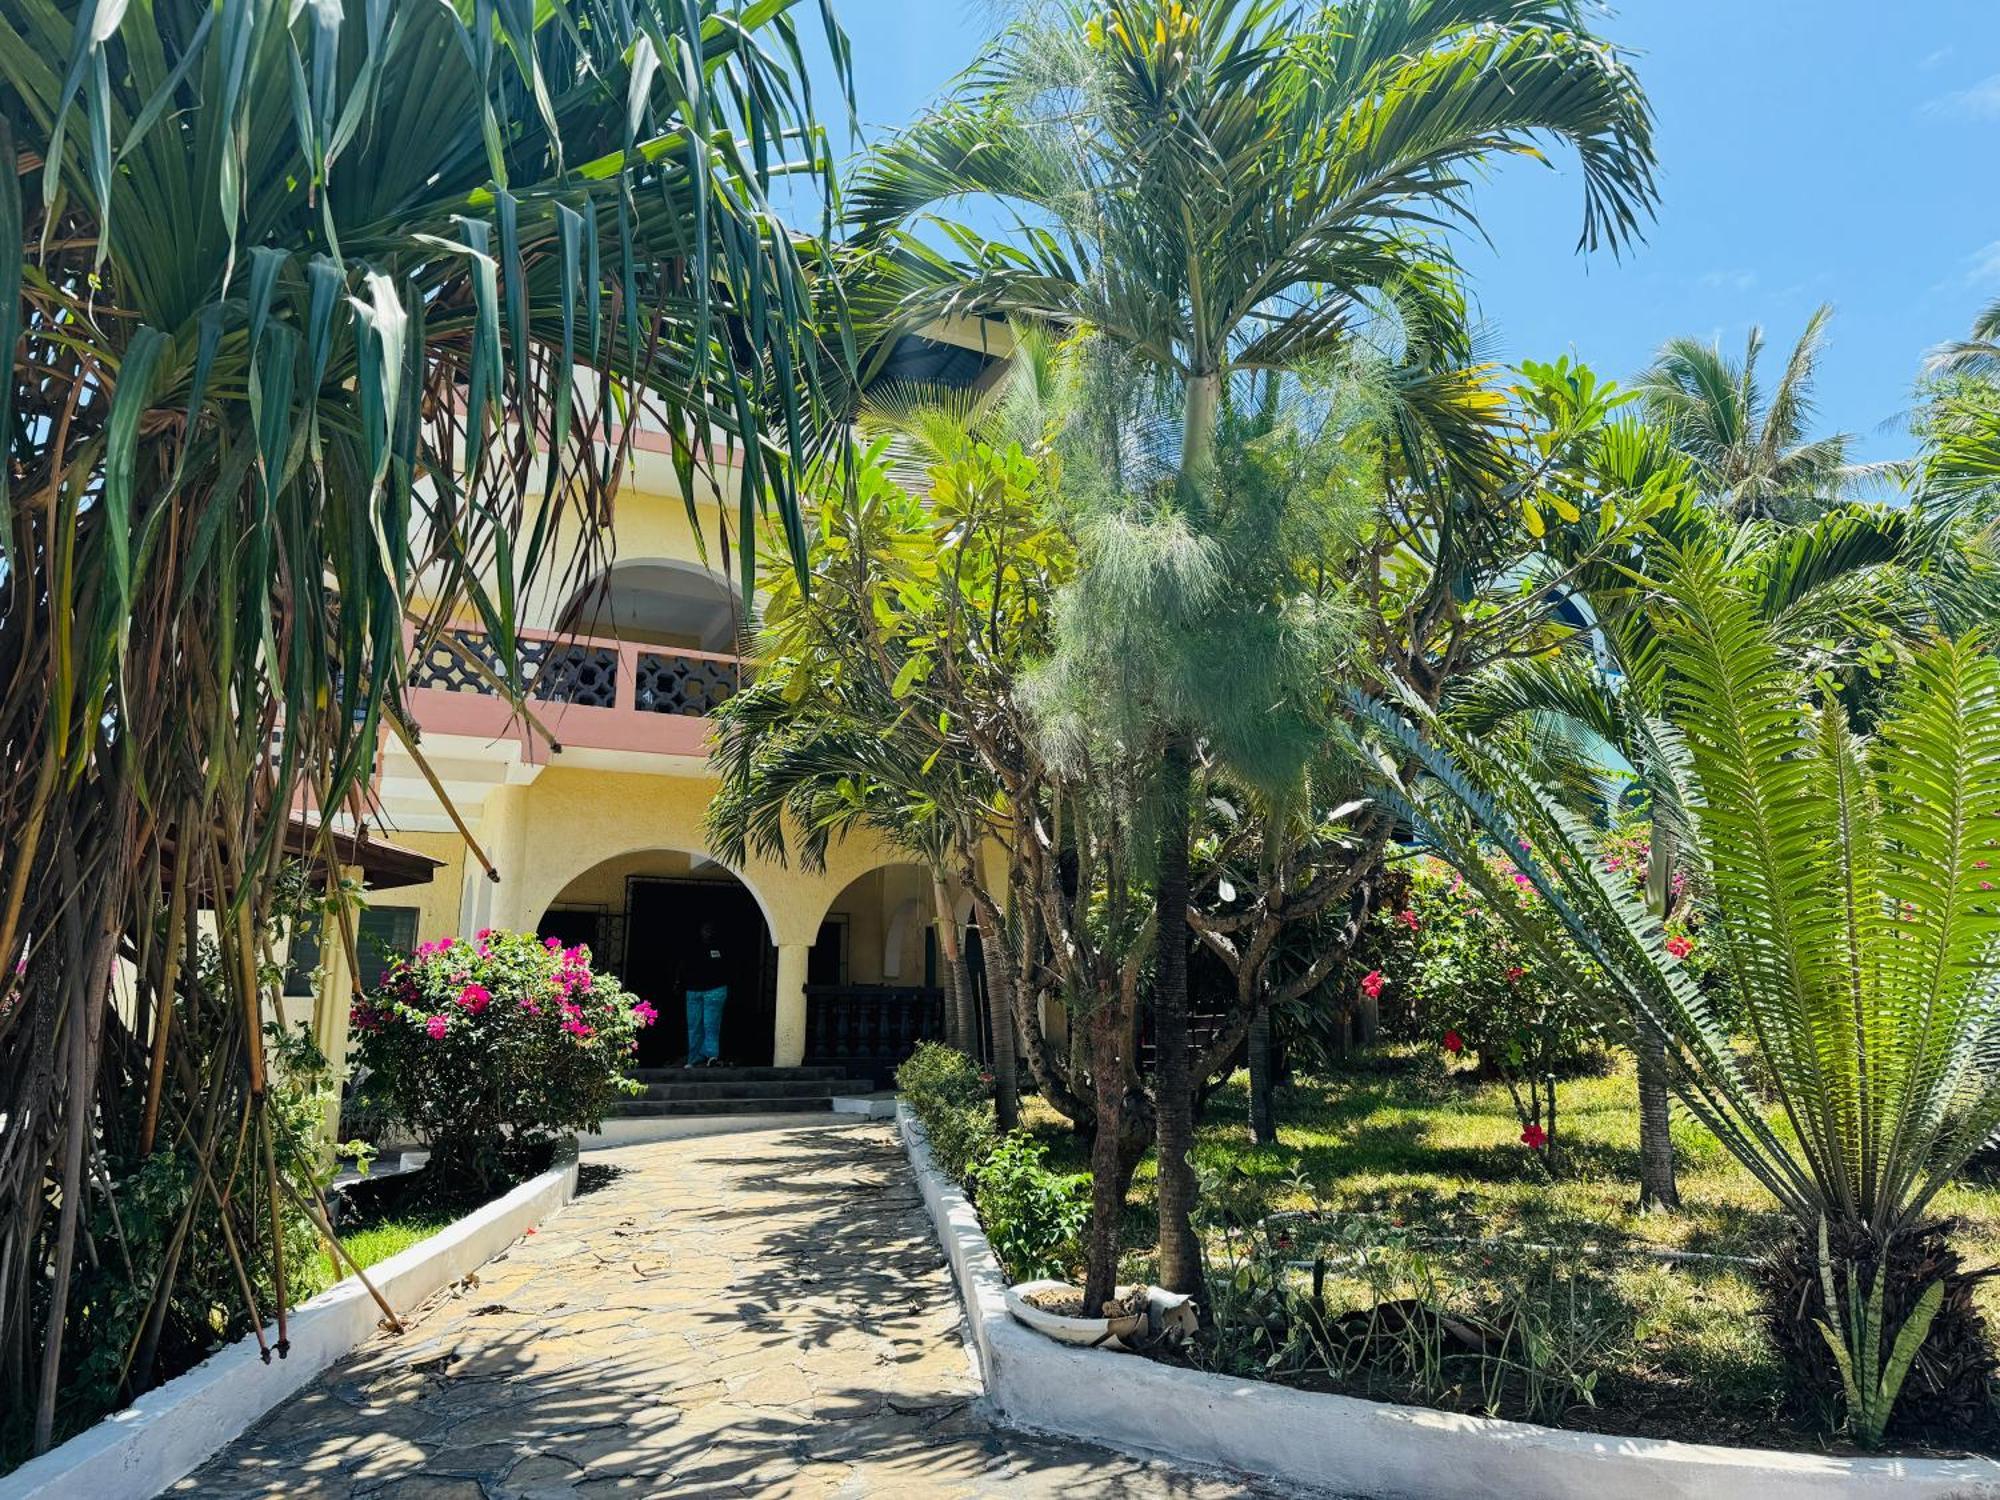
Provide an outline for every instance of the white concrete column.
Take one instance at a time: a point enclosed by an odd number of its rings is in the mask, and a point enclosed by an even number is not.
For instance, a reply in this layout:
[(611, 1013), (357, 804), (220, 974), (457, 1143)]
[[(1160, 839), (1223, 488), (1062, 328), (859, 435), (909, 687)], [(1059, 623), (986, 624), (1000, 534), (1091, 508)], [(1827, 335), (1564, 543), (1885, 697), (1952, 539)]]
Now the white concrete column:
[(530, 929), (542, 913), (524, 910), (527, 879), (527, 834), (529, 785), (509, 782), (493, 787), (487, 794), (477, 832), (483, 848), (501, 878), (497, 882), (490, 880), (468, 855), (465, 880), (472, 889), (467, 901), (468, 921), (460, 935), (468, 937), (480, 928)]
[(784, 943), (777, 946), (776, 999), (773, 1066), (793, 1068), (802, 1064), (805, 1049), (807, 1017), (805, 989), (809, 943)]

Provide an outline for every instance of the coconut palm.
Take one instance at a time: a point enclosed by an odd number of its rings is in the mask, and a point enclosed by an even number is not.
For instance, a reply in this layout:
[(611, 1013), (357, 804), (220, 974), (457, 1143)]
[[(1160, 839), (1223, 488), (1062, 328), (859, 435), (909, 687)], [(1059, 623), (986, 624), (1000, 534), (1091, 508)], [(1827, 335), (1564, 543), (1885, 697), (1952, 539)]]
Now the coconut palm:
[(2000, 375), (2000, 297), (1984, 306), (1975, 317), (1967, 339), (1948, 342), (1934, 350), (1926, 361), (1925, 373), (1929, 375), (1968, 375), (1991, 379)]
[[(1462, 318), (1444, 228), (1475, 224), (1467, 178), (1499, 156), (1538, 154), (1550, 138), (1575, 149), (1584, 175), (1582, 246), (1622, 246), (1654, 202), (1650, 110), (1620, 54), (1582, 26), (1573, 7), (1536, 0), (1364, 0), (1348, 5), (1246, 0), (1050, 0), (1007, 29), (937, 107), (879, 149), (862, 168), (847, 203), (881, 275), (868, 289), (874, 314), (911, 323), (947, 313), (1015, 315), (1089, 329), (1160, 383), (1169, 415), (1162, 432), (1187, 526), (1202, 531), (1224, 386), (1243, 372), (1295, 369), (1341, 348), (1391, 307), (1427, 346), (1452, 341)], [(1158, 758), (1156, 1033), (1159, 1037), (1161, 1276), (1167, 1286), (1194, 1289), (1200, 1270), (1189, 1214), (1194, 1189), (1185, 976), (1191, 736), (1205, 705), (1165, 703), (1170, 745)], [(995, 199), (1020, 214), (1020, 232), (1004, 244), (932, 216), (965, 198)]]
[[(455, 614), (480, 618), (518, 703), (514, 600), (532, 581), (601, 553), (637, 411), (673, 438), (684, 481), (715, 446), (741, 454), (746, 518), (770, 496), (789, 511), (792, 467), (820, 426), (810, 250), (779, 229), (769, 199), (780, 171), (825, 172), (788, 0), (736, 10), (720, 1), (441, 6), (405, 0), (282, 6), (263, 0), (0, 0), (0, 475), (0, 971), (13, 976), (0, 1018), (0, 1443), (50, 1444), (63, 1382), (82, 1367), (64, 1333), (77, 1317), (122, 1317), (93, 1335), (124, 1358), (89, 1375), (92, 1392), (142, 1389), (163, 1336), (260, 1326), (274, 1301), (284, 1344), (284, 1218), (303, 1191), (268, 1118), (262, 1019), (279, 869), (308, 852), (335, 895), (334, 815), (358, 813), (383, 733), (409, 736), (398, 706), (409, 646)], [(131, 1248), (116, 1284), (74, 1295), (80, 1230), (141, 1170), (163, 1173), (170, 1236)], [(177, 1305), (176, 1265), (217, 1231), (273, 1258), (267, 1287), (244, 1275), (235, 1309)], [(108, 1004), (114, 970), (137, 976), (131, 1004)], [(299, 806), (325, 814), (288, 833)]]
[[(2000, 825), (2000, 665), (1977, 638), (1940, 639), (1912, 655), (1872, 736), (1857, 733), (1839, 696), (1819, 687), (1719, 550), (1699, 543), (1662, 562), (1653, 626), (1665, 667), (1662, 775), (1680, 811), (1686, 857), (1709, 896), (1704, 931), (1720, 952), (1732, 1010), (1743, 1017), (1784, 1124), (1774, 1124), (1716, 1012), (1666, 950), (1657, 917), (1602, 865), (1595, 835), (1519, 766), (1435, 717), (1371, 704), (1365, 711), (1429, 776), (1394, 792), (1428, 841), (1454, 861), (1622, 1038), (1644, 1029), (1656, 1035), (1679, 1097), (1799, 1223), (1799, 1242), (1774, 1274), (1772, 1321), (1792, 1368), (1831, 1377), (1820, 1323), (1837, 1339), (1844, 1315), (1826, 1302), (1815, 1243), (1824, 1225), (1833, 1255), (1886, 1295), (1870, 1318), (1893, 1327), (1918, 1310), (1930, 1282), (1944, 1282), (1943, 1307), (1915, 1373), (1949, 1418), (1978, 1418), (1991, 1361), (1963, 1278), (1929, 1215), (1937, 1194), (2000, 1124)], [(1508, 848), (1584, 959), (1572, 961), (1477, 858), (1490, 845)]]
[(1750, 329), (1741, 359), (1732, 359), (1716, 344), (1685, 337), (1668, 340), (1636, 382), (1650, 417), (1666, 427), (1676, 447), (1693, 461), (1702, 486), (1715, 504), (1735, 518), (1790, 517), (1822, 507), (1837, 494), (1849, 442), (1845, 434), (1811, 438), (1813, 384), (1832, 308), (1824, 304), (1811, 315), (1768, 396), (1760, 383), (1758, 367), (1765, 343), (1761, 327)]

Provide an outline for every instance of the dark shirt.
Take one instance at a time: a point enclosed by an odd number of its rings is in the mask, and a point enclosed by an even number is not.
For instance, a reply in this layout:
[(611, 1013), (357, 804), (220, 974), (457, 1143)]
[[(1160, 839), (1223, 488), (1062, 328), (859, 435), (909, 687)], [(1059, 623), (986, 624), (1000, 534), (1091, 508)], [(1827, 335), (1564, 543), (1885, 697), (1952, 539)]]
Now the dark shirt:
[(704, 942), (697, 936), (688, 948), (683, 964), (683, 986), (689, 990), (705, 990), (726, 986), (730, 977), (726, 953), (721, 939), (717, 936)]

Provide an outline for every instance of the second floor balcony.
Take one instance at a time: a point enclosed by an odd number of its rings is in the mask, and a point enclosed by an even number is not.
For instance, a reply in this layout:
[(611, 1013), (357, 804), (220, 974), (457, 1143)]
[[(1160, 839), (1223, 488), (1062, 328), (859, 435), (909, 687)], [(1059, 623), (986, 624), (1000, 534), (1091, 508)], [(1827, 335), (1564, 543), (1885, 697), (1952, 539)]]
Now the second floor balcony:
[[(743, 669), (741, 658), (732, 654), (565, 632), (520, 631), (521, 677), (531, 712), (562, 747), (704, 757), (709, 729), (705, 716), (740, 687)], [(537, 760), (545, 746), (519, 719), (493, 679), (504, 676), (498, 656), (483, 633), (460, 628), (434, 644), (411, 666), (408, 709), (425, 734), (497, 739), (527, 737), (530, 757)]]

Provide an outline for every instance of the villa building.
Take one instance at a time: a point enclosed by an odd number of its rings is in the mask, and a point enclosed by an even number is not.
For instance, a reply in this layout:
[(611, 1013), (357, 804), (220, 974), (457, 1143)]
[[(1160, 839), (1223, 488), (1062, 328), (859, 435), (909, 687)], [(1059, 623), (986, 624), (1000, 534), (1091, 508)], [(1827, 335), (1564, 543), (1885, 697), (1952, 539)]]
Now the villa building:
[[(714, 453), (690, 516), (663, 431), (634, 430), (631, 463), (617, 496), (614, 562), (596, 578), (522, 599), (523, 673), (538, 724), (523, 723), (472, 660), (491, 659), (481, 631), (465, 621), (412, 667), (405, 707), (420, 733), (421, 763), (392, 738), (385, 741), (376, 789), (382, 837), (437, 862), (430, 882), (370, 893), (360, 930), (363, 971), (375, 968), (381, 952), (487, 927), (531, 930), (590, 945), (597, 962), (658, 1008), (659, 1020), (641, 1039), (641, 1067), (673, 1067), (687, 1054), (681, 968), (702, 924), (712, 924), (730, 975), (720, 1054), (732, 1066), (840, 1066), (843, 1076), (885, 1082), (896, 1061), (939, 1024), (937, 904), (926, 872), (895, 847), (865, 833), (833, 843), (823, 873), (763, 860), (728, 869), (710, 856), (702, 821), (717, 782), (708, 762), (709, 712), (739, 687), (752, 620), (733, 581), (715, 564), (724, 504), (733, 523), (735, 473), (725, 452)], [(966, 386), (991, 376), (1005, 331), (965, 322), (902, 340), (885, 378)], [(317, 981), (295, 954), (293, 995), (316, 999), (331, 1052), (344, 1051), (347, 975), (313, 944), (302, 955), (326, 962)], [(440, 788), (492, 867), (491, 879), (457, 830)]]

